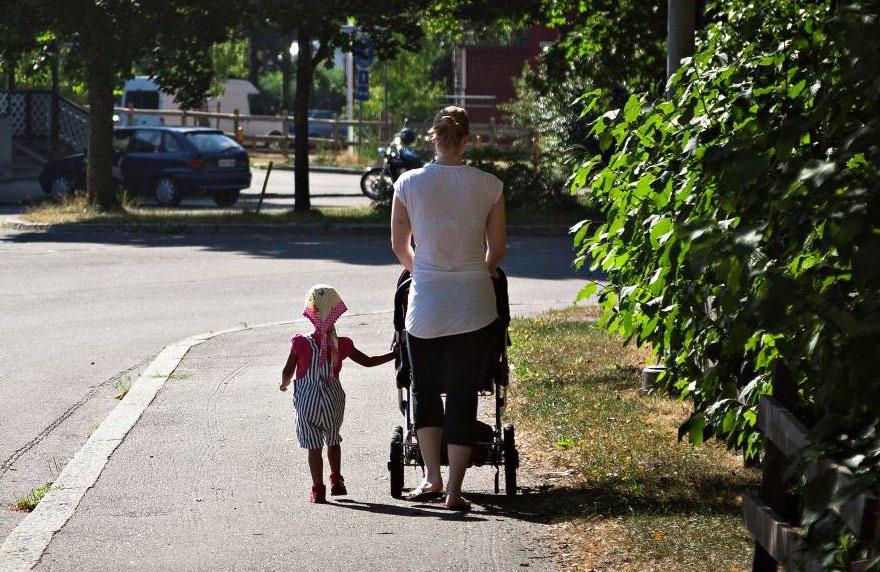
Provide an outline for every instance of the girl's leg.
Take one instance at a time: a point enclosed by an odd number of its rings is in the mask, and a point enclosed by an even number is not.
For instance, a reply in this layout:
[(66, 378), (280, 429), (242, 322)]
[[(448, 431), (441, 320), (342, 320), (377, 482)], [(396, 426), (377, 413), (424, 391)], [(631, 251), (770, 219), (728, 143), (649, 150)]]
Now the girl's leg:
[(331, 475), (341, 475), (341, 446), (338, 444), (327, 447), (327, 453)]
[(308, 449), (308, 459), (309, 467), (313, 483), (313, 485), (323, 485), (323, 466), (322, 451), (321, 447), (316, 449)]

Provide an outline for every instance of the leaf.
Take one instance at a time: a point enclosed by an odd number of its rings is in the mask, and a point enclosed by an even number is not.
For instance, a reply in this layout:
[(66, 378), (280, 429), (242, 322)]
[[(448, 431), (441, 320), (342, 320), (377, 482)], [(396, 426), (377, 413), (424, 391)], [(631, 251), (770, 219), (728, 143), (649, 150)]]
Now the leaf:
[(594, 295), (598, 288), (599, 284), (595, 282), (589, 282), (579, 290), (576, 298), (576, 302), (579, 302), (588, 299)]
[(630, 97), (624, 107), (624, 121), (631, 124), (639, 115), (641, 110), (641, 103), (639, 97), (633, 93)]

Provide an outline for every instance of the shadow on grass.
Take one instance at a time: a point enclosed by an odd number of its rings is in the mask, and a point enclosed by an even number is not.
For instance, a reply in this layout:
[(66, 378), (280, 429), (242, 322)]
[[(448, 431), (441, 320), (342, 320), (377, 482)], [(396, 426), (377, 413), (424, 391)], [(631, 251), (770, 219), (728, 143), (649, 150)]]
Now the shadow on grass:
[[(685, 490), (672, 491), (668, 494), (660, 495), (640, 494), (621, 489), (618, 482), (610, 480), (584, 486), (566, 487), (542, 487), (538, 489), (524, 489), (517, 496), (465, 493), (467, 498), (491, 514), (500, 514), (529, 522), (548, 523), (581, 518), (599, 517), (603, 518), (645, 515), (727, 515), (738, 516), (741, 511), (736, 494), (753, 484), (745, 480), (712, 477), (693, 484)], [(648, 479), (644, 484), (645, 488), (657, 488), (657, 479)]]

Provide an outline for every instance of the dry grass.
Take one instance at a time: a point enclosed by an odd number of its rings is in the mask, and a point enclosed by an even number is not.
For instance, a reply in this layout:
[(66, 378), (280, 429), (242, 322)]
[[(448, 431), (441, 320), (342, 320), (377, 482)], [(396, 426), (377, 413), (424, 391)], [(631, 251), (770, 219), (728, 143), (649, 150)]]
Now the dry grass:
[(676, 441), (677, 425), (687, 416), (687, 405), (662, 397), (641, 394), (638, 375), (647, 353), (625, 346), (593, 325), (594, 311), (578, 309), (534, 319), (518, 319), (512, 326), (513, 345), (511, 356), (516, 371), (511, 411), (524, 436), (521, 440), (526, 456), (544, 472), (546, 485), (559, 499), (546, 508), (553, 513), (558, 536), (557, 551), (565, 568), (580, 570), (655, 570), (691, 572), (745, 569), (751, 557), (751, 542), (740, 518), (740, 492), (755, 483), (756, 473), (744, 469), (740, 459), (714, 442), (698, 448)]
[[(363, 169), (374, 166), (380, 162), (378, 154), (375, 150), (370, 154), (362, 153), (355, 149), (353, 153), (340, 150), (317, 147), (309, 156), (309, 165)], [(275, 165), (293, 165), (294, 155), (292, 151), (286, 156), (279, 151), (262, 149), (250, 149), (249, 153), (252, 165), (257, 168), (265, 168), (271, 160)]]
[(288, 225), (299, 223), (354, 223), (387, 222), (388, 215), (384, 212), (370, 207), (327, 207), (315, 209), (307, 213), (294, 213), (289, 210), (267, 210), (259, 214), (236, 210), (196, 210), (127, 206), (120, 211), (112, 212), (102, 211), (89, 203), (85, 197), (77, 196), (60, 203), (47, 202), (30, 208), (22, 217), (26, 221), (39, 223), (62, 224), (95, 223), (108, 223), (135, 226), (142, 224), (154, 224), (167, 225), (171, 228), (188, 224), (255, 224)]
[(12, 510), (23, 512), (29, 512), (33, 511), (42, 499), (51, 489), (53, 483), (48, 483), (35, 489), (29, 493), (15, 500), (12, 505)]

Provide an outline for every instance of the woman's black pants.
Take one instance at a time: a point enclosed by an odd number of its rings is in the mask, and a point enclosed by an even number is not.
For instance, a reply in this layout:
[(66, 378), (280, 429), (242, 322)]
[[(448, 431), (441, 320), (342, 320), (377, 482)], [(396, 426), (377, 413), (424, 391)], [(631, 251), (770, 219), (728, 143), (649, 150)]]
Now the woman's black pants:
[[(476, 331), (435, 338), (419, 338), (408, 334), (408, 347), (413, 379), (412, 392), (415, 428), (432, 427), (442, 427), (447, 444), (471, 446), (475, 441), (475, 430), (478, 390), (488, 375), (492, 350), (498, 327), (497, 321)], [(445, 412), (441, 396), (446, 393)]]

